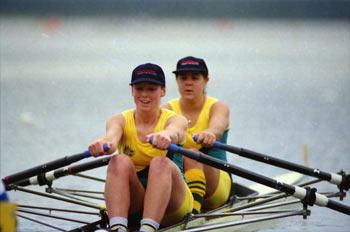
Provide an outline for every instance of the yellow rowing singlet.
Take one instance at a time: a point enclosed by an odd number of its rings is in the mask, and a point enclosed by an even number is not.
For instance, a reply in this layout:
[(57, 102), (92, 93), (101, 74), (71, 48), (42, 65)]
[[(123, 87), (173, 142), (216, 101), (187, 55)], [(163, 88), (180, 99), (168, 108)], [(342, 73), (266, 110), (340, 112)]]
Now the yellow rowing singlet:
[[(148, 168), (152, 159), (157, 156), (166, 156), (172, 160), (178, 166), (185, 181), (183, 170), (183, 163), (182, 156), (177, 153), (171, 154), (166, 150), (160, 150), (152, 147), (151, 143), (143, 143), (139, 140), (136, 129), (133, 113), (133, 109), (122, 112), (125, 119), (125, 126), (122, 137), (118, 145), (118, 153), (128, 155), (134, 164), (137, 172), (138, 177), (145, 189), (147, 185)], [(176, 211), (164, 215), (161, 224), (165, 226), (169, 226), (178, 222), (184, 218), (186, 214), (190, 213), (192, 211), (193, 203), (193, 197), (187, 185), (186, 186), (186, 196), (181, 205)], [(163, 130), (168, 119), (177, 113), (166, 109), (162, 109), (162, 112), (155, 128), (153, 132), (158, 132)], [(136, 214), (142, 216), (142, 211)], [(135, 216), (135, 214), (128, 216)]]
[[(219, 100), (212, 97), (207, 97), (203, 107), (198, 117), (196, 124), (192, 127), (187, 129), (186, 134), (186, 138), (184, 144), (184, 148), (194, 148), (199, 150), (203, 147), (194, 141), (192, 137), (193, 134), (196, 134), (208, 128), (209, 127), (210, 117), (209, 119), (210, 110), (213, 104)], [(204, 153), (214, 157), (222, 160), (227, 162), (226, 153), (223, 149), (211, 148)], [(179, 97), (168, 102), (171, 106), (173, 111), (178, 114), (183, 115), (180, 106), (179, 101)], [(227, 139), (229, 127), (225, 131), (219, 141), (225, 144), (227, 143)]]
[[(122, 113), (125, 119), (125, 126), (122, 137), (118, 145), (118, 150), (119, 154), (125, 154), (129, 156), (133, 162), (135, 166), (137, 172), (141, 171), (149, 165), (152, 159), (157, 156), (166, 156), (168, 151), (166, 150), (160, 150), (152, 147), (151, 143), (142, 143), (138, 137), (137, 133), (134, 119), (133, 114), (133, 109), (131, 109), (123, 112)], [(170, 110), (162, 109), (162, 112), (158, 122), (153, 132), (158, 132), (164, 130), (164, 127), (168, 119), (176, 114)]]
[[(201, 149), (201, 145), (196, 143), (193, 139), (191, 135), (196, 134), (208, 128), (209, 126), (209, 120), (210, 122), (209, 116), (210, 110), (213, 104), (219, 100), (216, 99), (208, 96), (203, 107), (199, 115), (198, 119), (196, 123), (193, 127), (187, 129), (186, 133), (186, 137), (184, 145), (184, 148), (192, 148)], [(179, 98), (172, 100), (168, 102), (171, 106), (173, 111), (177, 113), (182, 115), (182, 113), (179, 102)]]
[[(209, 209), (214, 209), (224, 204), (229, 198), (231, 190), (231, 180), (230, 176), (227, 172), (220, 170), (218, 185), (214, 193), (210, 196), (205, 196), (206, 178), (202, 170), (194, 168), (186, 171), (185, 176), (190, 189), (194, 197), (193, 211), (199, 213), (203, 203), (203, 207)], [(208, 155), (221, 160), (227, 162), (226, 151), (214, 147), (210, 148), (204, 148), (193, 140), (192, 135), (201, 132), (209, 127), (210, 117), (210, 110), (213, 104), (219, 100), (211, 97), (207, 97), (206, 101), (198, 117), (196, 124), (192, 127), (187, 129), (186, 133), (186, 137), (184, 145), (185, 148), (195, 148)], [(168, 102), (171, 106), (173, 111), (182, 115), (182, 113), (178, 98)], [(224, 132), (219, 141), (225, 145), (227, 142), (229, 126)]]

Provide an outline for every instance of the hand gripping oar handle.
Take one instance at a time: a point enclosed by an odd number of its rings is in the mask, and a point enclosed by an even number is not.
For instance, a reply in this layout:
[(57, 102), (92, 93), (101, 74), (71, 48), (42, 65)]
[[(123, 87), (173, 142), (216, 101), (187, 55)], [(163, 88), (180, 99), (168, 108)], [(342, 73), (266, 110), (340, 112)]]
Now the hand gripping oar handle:
[[(279, 159), (274, 157), (252, 151), (242, 148), (235, 147), (230, 145), (224, 144), (218, 141), (216, 141), (213, 146), (213, 147), (227, 151), (238, 155), (247, 158), (272, 165), (282, 168), (297, 172), (323, 180), (329, 181), (331, 183), (337, 185), (341, 189), (349, 190), (350, 186), (350, 179), (349, 175), (341, 175), (333, 173), (330, 173), (311, 168), (301, 165), (284, 160)], [(194, 136), (194, 141), (198, 141), (198, 136)]]
[[(6, 185), (14, 183), (24, 179), (32, 177), (38, 175), (38, 174), (47, 172), (52, 170), (57, 169), (78, 161), (82, 159), (87, 158), (91, 156), (91, 153), (87, 150), (85, 152), (69, 156), (66, 156), (62, 158), (31, 168), (5, 177), (3, 180)], [(104, 151), (108, 151), (108, 147), (107, 144), (103, 144)]]
[(326, 196), (316, 193), (314, 189), (313, 192), (310, 190), (296, 186), (290, 185), (265, 176), (261, 175), (239, 167), (234, 165), (204, 154), (199, 152), (196, 152), (171, 144), (170, 149), (185, 156), (212, 167), (217, 168), (247, 179), (278, 190), (294, 196), (295, 197), (302, 200), (309, 205), (315, 204), (320, 206), (324, 206), (345, 214), (350, 215), (350, 207), (329, 199)]
[[(86, 150), (84, 153), (84, 157), (82, 158), (86, 158), (91, 157), (91, 154), (89, 150)], [(109, 149), (107, 144), (103, 144), (103, 148), (106, 153)]]
[[(170, 144), (167, 149), (169, 151), (174, 153), (177, 152), (177, 151), (179, 147), (173, 144)], [(152, 136), (149, 140), (149, 143), (152, 144), (153, 144), (153, 138)]]

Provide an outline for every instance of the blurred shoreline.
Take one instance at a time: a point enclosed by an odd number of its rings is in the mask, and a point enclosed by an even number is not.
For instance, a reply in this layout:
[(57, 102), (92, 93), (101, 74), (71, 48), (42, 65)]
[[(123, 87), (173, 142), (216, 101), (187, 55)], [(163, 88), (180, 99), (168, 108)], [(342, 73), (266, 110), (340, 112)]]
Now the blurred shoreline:
[(151, 0), (147, 1), (137, 0), (120, 0), (116, 1), (108, 0), (49, 0), (1, 0), (0, 14), (11, 14), (45, 16), (53, 14), (59, 16), (76, 16), (89, 15), (97, 17), (110, 15), (115, 16), (146, 15), (155, 17), (178, 18), (246, 18), (311, 18), (318, 19), (325, 18), (329, 19), (346, 18), (350, 18), (350, 1), (342, 0), (241, 0), (203, 0), (199, 1), (195, 0)]

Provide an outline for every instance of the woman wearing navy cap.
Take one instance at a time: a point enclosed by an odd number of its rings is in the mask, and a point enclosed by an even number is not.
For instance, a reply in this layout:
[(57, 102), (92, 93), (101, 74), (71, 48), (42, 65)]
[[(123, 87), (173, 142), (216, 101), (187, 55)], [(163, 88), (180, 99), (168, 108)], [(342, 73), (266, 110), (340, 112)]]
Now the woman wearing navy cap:
[[(217, 139), (226, 144), (229, 127), (229, 108), (225, 103), (206, 95), (205, 89), (209, 80), (208, 69), (204, 60), (196, 57), (189, 56), (181, 59), (177, 63), (177, 69), (173, 72), (176, 76), (180, 98), (174, 99), (163, 105), (163, 108), (169, 109), (187, 118), (189, 126), (186, 132), (186, 137), (184, 147), (190, 149), (203, 152), (209, 155), (227, 162), (225, 151), (215, 148), (211, 148)], [(226, 203), (230, 195), (231, 189), (231, 177), (228, 173), (200, 163), (194, 160), (184, 157), (184, 168), (186, 180), (192, 192), (194, 199), (193, 213), (200, 213), (202, 207), (208, 209), (216, 208)], [(194, 141), (194, 136), (198, 136), (198, 141)]]
[[(127, 231), (129, 220), (134, 219), (143, 211), (140, 231), (157, 231), (160, 225), (167, 226), (182, 220), (186, 214), (192, 212), (193, 197), (185, 182), (182, 169), (182, 157), (178, 154), (170, 154), (166, 149), (171, 143), (178, 144), (183, 142), (188, 124), (185, 118), (171, 111), (160, 108), (161, 98), (166, 94), (164, 73), (158, 65), (149, 63), (138, 66), (133, 70), (131, 83), (133, 96), (136, 107), (113, 116), (107, 121), (106, 134), (96, 140), (89, 146), (89, 150), (94, 157), (106, 154), (112, 154), (117, 148), (120, 155), (114, 156), (109, 163), (105, 188), (105, 194), (107, 209), (110, 220), (110, 231), (116, 231), (123, 232)], [(106, 153), (103, 148), (105, 143), (109, 149)], [(149, 143), (153, 137), (152, 145)]]

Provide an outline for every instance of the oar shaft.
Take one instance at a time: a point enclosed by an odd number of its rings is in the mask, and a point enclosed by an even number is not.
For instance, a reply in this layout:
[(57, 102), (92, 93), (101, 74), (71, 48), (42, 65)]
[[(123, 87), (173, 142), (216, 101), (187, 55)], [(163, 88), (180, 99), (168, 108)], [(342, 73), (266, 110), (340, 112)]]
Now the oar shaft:
[(85, 163), (68, 167), (68, 170), (69, 174), (77, 174), (77, 173), (93, 169), (104, 166), (108, 165), (108, 164), (110, 160), (113, 156), (109, 156), (99, 159), (95, 160)]
[(294, 186), (292, 186), (282, 183), (270, 178), (261, 175), (239, 167), (234, 165), (215, 158), (202, 153), (196, 152), (180, 147), (179, 146), (177, 152), (197, 161), (216, 168), (226, 171), (233, 174), (264, 185), (281, 191), (292, 195), (295, 191)]
[[(223, 161), (198, 152), (196, 152), (171, 144), (168, 149), (168, 150), (173, 152), (177, 152), (181, 154), (197, 161), (208, 165), (231, 173), (236, 175), (247, 179), (278, 190), (284, 192), (302, 200), (306, 200), (308, 201), (307, 197), (308, 193), (306, 189), (298, 187), (281, 182), (276, 181), (276, 180), (244, 169)], [(317, 193), (313, 195), (314, 199), (314, 203), (320, 206), (324, 206), (345, 214), (350, 215), (350, 207), (330, 200), (326, 197)]]
[(28, 169), (5, 177), (4, 181), (6, 185), (11, 184), (24, 179), (27, 178), (38, 175), (38, 174), (47, 172), (65, 166), (82, 159), (86, 157), (85, 153), (80, 153), (71, 156), (67, 156), (47, 163)]
[(43, 173), (40, 175), (25, 179), (15, 183), (16, 185), (24, 187), (24, 186), (40, 184), (38, 185), (44, 185), (54, 180), (64, 176), (77, 174), (77, 173), (93, 169), (107, 165), (112, 157), (113, 156), (109, 156), (103, 158), (84, 163), (52, 171), (45, 173)]
[[(6, 185), (14, 183), (24, 179), (32, 177), (38, 175), (38, 174), (47, 172), (60, 168), (78, 161), (82, 159), (87, 158), (91, 156), (91, 153), (87, 150), (85, 152), (69, 156), (66, 156), (62, 158), (49, 162), (43, 164), (23, 171), (16, 173), (12, 175), (6, 176), (3, 180)], [(103, 149), (104, 147), (104, 151), (108, 151), (108, 149), (107, 144), (104, 144)]]
[(349, 206), (345, 207), (343, 207), (344, 205), (340, 203), (330, 199), (328, 199), (327, 207), (332, 209), (343, 213), (346, 214), (350, 215), (350, 211)]
[(284, 160), (283, 160), (270, 156), (260, 153), (248, 150), (249, 149), (240, 148), (225, 144), (219, 142), (215, 142), (214, 147), (239, 155), (243, 157), (255, 160), (261, 162), (276, 166), (282, 168), (301, 173), (306, 175), (315, 177), (319, 179), (325, 180), (337, 185), (341, 185), (343, 176), (337, 174), (324, 172), (317, 169), (310, 168), (305, 166), (294, 163)]

